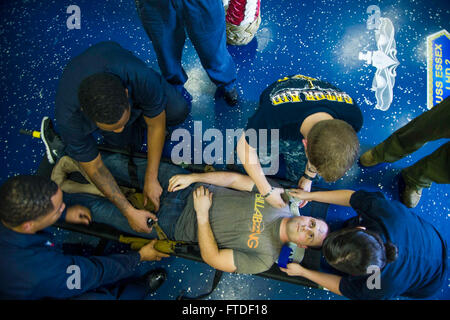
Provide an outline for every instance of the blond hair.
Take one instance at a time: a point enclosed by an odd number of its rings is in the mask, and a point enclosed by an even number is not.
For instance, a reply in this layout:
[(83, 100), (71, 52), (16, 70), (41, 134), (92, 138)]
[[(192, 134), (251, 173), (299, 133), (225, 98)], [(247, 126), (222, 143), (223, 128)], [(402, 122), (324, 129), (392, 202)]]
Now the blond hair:
[(354, 163), (359, 153), (359, 141), (355, 131), (349, 124), (344, 121), (335, 119), (320, 121), (313, 126), (307, 136), (307, 148), (306, 152), (309, 161), (317, 170), (320, 175), (328, 182), (334, 182), (343, 176)]

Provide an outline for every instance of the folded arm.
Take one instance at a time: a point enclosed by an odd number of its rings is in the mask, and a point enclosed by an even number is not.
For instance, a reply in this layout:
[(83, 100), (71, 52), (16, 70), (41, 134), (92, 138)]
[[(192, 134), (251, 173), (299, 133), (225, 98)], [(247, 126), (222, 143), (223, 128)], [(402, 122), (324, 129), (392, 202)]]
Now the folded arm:
[(211, 206), (213, 193), (208, 192), (210, 191), (202, 186), (195, 190), (193, 194), (194, 200), (194, 207), (197, 215), (198, 231), (198, 241), (202, 258), (205, 262), (214, 268), (220, 270), (227, 272), (233, 272), (237, 269), (234, 263), (233, 250), (231, 249), (219, 249), (209, 222), (209, 210)]

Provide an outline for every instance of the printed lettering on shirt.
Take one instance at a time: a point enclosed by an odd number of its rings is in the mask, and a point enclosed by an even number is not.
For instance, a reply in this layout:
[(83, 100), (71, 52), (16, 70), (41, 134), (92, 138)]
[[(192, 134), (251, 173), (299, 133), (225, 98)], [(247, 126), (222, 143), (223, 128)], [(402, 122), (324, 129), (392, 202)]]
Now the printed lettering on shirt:
[(302, 100), (300, 97), (301, 90), (299, 89), (284, 89), (280, 91), (278, 91), (275, 95), (271, 95), (271, 100), (273, 105), (276, 105), (291, 102), (302, 102)]
[(252, 216), (250, 230), (251, 234), (249, 236), (247, 244), (249, 248), (257, 248), (259, 245), (259, 234), (263, 233), (264, 227), (263, 216), (260, 210), (262, 208), (264, 208), (264, 202), (265, 202), (264, 198), (261, 194), (257, 193), (255, 197), (254, 208), (254, 212)]
[(276, 82), (282, 82), (293, 79), (300, 80), (306, 80), (304, 88), (285, 88), (270, 92), (270, 98), (272, 105), (276, 106), (281, 104), (303, 102), (303, 101), (300, 95), (303, 94), (304, 101), (319, 101), (326, 100), (336, 102), (341, 102), (349, 104), (353, 104), (353, 100), (347, 93), (338, 91), (330, 88), (322, 88), (314, 83), (318, 79), (301, 75), (295, 75), (290, 77), (286, 76)]
[(339, 92), (333, 89), (323, 89), (317, 86), (316, 90), (312, 90), (309, 88), (297, 89), (299, 88), (286, 88), (275, 92), (270, 95), (271, 102), (274, 106), (286, 103), (290, 103), (301, 102), (303, 101), (300, 95), (303, 94), (305, 101), (317, 101), (326, 100), (336, 102), (341, 102), (349, 104), (353, 104), (353, 100), (347, 93), (343, 92)]

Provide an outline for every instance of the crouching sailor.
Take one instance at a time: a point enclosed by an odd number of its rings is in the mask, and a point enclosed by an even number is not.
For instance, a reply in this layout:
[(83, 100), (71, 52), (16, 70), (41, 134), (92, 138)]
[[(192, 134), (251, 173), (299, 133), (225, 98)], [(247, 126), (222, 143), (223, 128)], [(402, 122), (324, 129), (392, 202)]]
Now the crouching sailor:
[(358, 216), (349, 220), (346, 228), (330, 233), (323, 242), (322, 252), (327, 262), (335, 269), (341, 272), (341, 275), (308, 270), (297, 264), (291, 263), (281, 270), (292, 276), (301, 276), (313, 281), (335, 293), (354, 299), (390, 299), (400, 296), (415, 298), (427, 298), (438, 292), (444, 286), (447, 276), (447, 244), (435, 226), (420, 217), (400, 202), (386, 199), (383, 194), (376, 192), (341, 190), (318, 192), (306, 192), (302, 190), (295, 190), (290, 193), (300, 199), (353, 207)]
[[(60, 219), (73, 223), (90, 224), (91, 215), (88, 209), (82, 206), (73, 206), (66, 209), (63, 200), (63, 194), (56, 184), (50, 180), (39, 176), (17, 176), (7, 180), (0, 188), (0, 299), (15, 299), (70, 298), (75, 297), (83, 299), (143, 299), (148, 292), (155, 291), (166, 278), (164, 270), (155, 270), (145, 273), (149, 267), (140, 261), (160, 260), (168, 256), (155, 250), (152, 242), (142, 248), (139, 252), (87, 257), (64, 254), (52, 241), (52, 235), (47, 228)], [(126, 279), (121, 284), (117, 282)]]

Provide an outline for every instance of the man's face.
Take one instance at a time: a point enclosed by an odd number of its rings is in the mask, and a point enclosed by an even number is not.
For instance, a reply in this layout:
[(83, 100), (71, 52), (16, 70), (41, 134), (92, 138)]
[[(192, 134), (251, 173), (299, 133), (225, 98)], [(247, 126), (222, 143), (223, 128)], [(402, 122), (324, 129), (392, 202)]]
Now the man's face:
[(51, 197), (51, 201), (53, 205), (53, 210), (47, 214), (33, 221), (33, 225), (32, 227), (34, 232), (44, 229), (54, 224), (60, 217), (65, 208), (65, 204), (63, 201), (63, 194), (60, 188), (58, 188), (58, 191)]
[(131, 112), (131, 107), (128, 107), (128, 108), (123, 114), (121, 118), (117, 123), (113, 124), (105, 124), (97, 122), (96, 123), (97, 127), (104, 131), (111, 131), (115, 133), (119, 133), (123, 131), (126, 125), (130, 118)]
[(286, 231), (290, 242), (295, 242), (299, 247), (314, 246), (312, 247), (321, 246), (327, 234), (328, 230), (328, 225), (323, 221), (312, 217), (304, 216), (297, 216), (299, 217), (294, 217), (288, 220), (286, 227)]

